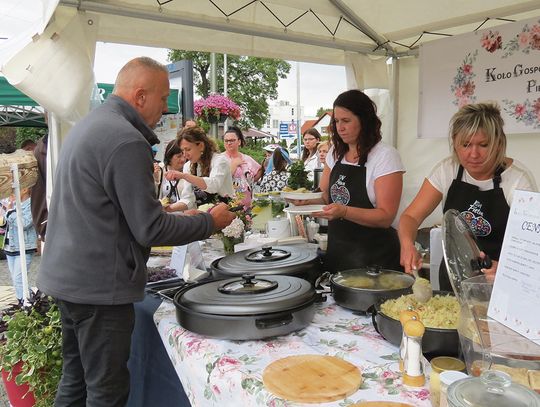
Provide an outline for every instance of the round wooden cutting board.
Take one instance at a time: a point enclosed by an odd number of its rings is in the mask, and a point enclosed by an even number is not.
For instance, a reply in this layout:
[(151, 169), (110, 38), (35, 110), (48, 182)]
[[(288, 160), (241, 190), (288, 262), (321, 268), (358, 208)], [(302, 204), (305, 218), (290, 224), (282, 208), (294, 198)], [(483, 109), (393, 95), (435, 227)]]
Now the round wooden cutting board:
[(362, 382), (361, 371), (355, 366), (337, 357), (318, 355), (298, 355), (277, 360), (267, 366), (263, 373), (263, 384), (268, 391), (283, 399), (297, 402), (310, 403), (324, 403), (343, 399), (357, 391)]

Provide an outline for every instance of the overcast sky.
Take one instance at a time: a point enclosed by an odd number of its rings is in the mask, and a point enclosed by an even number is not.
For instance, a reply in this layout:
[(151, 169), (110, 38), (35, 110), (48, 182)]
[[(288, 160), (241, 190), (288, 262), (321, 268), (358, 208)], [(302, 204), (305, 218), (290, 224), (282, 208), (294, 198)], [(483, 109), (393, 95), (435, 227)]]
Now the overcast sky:
[[(346, 89), (345, 70), (343, 66), (300, 63), (300, 101), (306, 116), (314, 116), (319, 107), (330, 108), (336, 96)], [(97, 43), (94, 71), (98, 82), (107, 83), (113, 83), (117, 73), (128, 60), (138, 56), (149, 56), (163, 63), (168, 63), (167, 56), (167, 49), (105, 43)], [(286, 80), (280, 80), (278, 88), (279, 100), (286, 100), (295, 105), (297, 92), (296, 87), (296, 62), (289, 61), (291, 65), (291, 70)]]

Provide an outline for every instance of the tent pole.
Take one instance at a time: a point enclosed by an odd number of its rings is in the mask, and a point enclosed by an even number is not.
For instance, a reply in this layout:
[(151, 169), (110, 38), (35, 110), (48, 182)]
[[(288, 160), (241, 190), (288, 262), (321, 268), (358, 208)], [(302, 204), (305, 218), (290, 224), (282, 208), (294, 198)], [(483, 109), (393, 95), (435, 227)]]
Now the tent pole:
[(296, 116), (297, 116), (296, 128), (297, 134), (297, 157), (301, 160), (301, 146), (302, 142), (301, 127), (301, 123), (300, 100), (300, 64), (298, 61), (296, 64), (296, 75), (297, 83), (296, 87), (297, 93)]
[(18, 168), (18, 164), (16, 163), (10, 165), (13, 176), (13, 189), (15, 197), (16, 218), (17, 222), (19, 246), (19, 257), (21, 274), (22, 274), (23, 301), (29, 298), (28, 279), (26, 261), (26, 253), (24, 235), (24, 226), (22, 218), (22, 210), (20, 190), (20, 185)]
[[(224, 69), (223, 73), (224, 89), (223, 95), (227, 97), (228, 95), (228, 87), (227, 89), (228, 83), (228, 79), (227, 74), (228, 76), (227, 69), (227, 53), (223, 54), (223, 61)], [(224, 135), (227, 130), (228, 130), (228, 126), (229, 118), (227, 118), (224, 123)]]
[[(210, 92), (213, 94), (217, 92), (217, 72), (216, 57), (216, 53), (212, 52), (210, 55)], [(218, 136), (218, 123), (211, 123), (210, 128), (212, 137), (217, 140)]]
[(399, 104), (399, 59), (396, 57), (392, 57), (392, 61), (391, 86), (390, 92), (392, 104), (392, 146), (396, 148), (398, 147), (397, 143), (398, 137), (398, 116), (399, 112), (398, 108)]

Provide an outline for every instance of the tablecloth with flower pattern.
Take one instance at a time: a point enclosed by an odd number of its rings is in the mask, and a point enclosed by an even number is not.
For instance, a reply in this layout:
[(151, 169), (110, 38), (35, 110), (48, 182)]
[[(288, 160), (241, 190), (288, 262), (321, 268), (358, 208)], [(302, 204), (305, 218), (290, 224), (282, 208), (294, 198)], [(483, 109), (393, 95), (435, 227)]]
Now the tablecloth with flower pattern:
[(326, 302), (316, 305), (316, 312), (313, 322), (306, 328), (288, 335), (253, 341), (234, 341), (209, 339), (185, 330), (176, 321), (174, 306), (165, 301), (153, 316), (159, 333), (191, 404), (196, 407), (219, 406), (298, 406), (303, 405), (281, 399), (268, 392), (263, 386), (262, 375), (265, 367), (275, 360), (291, 355), (314, 354), (337, 356), (359, 367), (363, 377), (363, 383), (358, 391), (345, 399), (319, 405), (345, 407), (361, 401), (382, 400), (408, 403), (415, 406), (430, 406), (428, 387), (410, 388), (402, 385), (398, 364), (398, 348), (384, 340), (374, 329), (370, 317), (357, 315), (337, 305), (329, 297)]

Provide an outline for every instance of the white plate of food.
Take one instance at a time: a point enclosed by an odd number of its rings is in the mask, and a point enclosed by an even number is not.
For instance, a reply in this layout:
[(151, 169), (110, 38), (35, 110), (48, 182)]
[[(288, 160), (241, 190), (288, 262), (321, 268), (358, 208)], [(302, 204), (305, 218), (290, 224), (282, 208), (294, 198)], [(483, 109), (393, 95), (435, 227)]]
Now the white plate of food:
[(322, 198), (323, 194), (324, 193), (320, 192), (300, 191), (296, 190), (297, 191), (281, 191), (281, 197), (285, 199), (301, 200), (314, 199)]
[(289, 213), (294, 215), (301, 214), (311, 214), (317, 212), (322, 212), (325, 205), (304, 205), (302, 206), (290, 206), (284, 209), (284, 212)]

